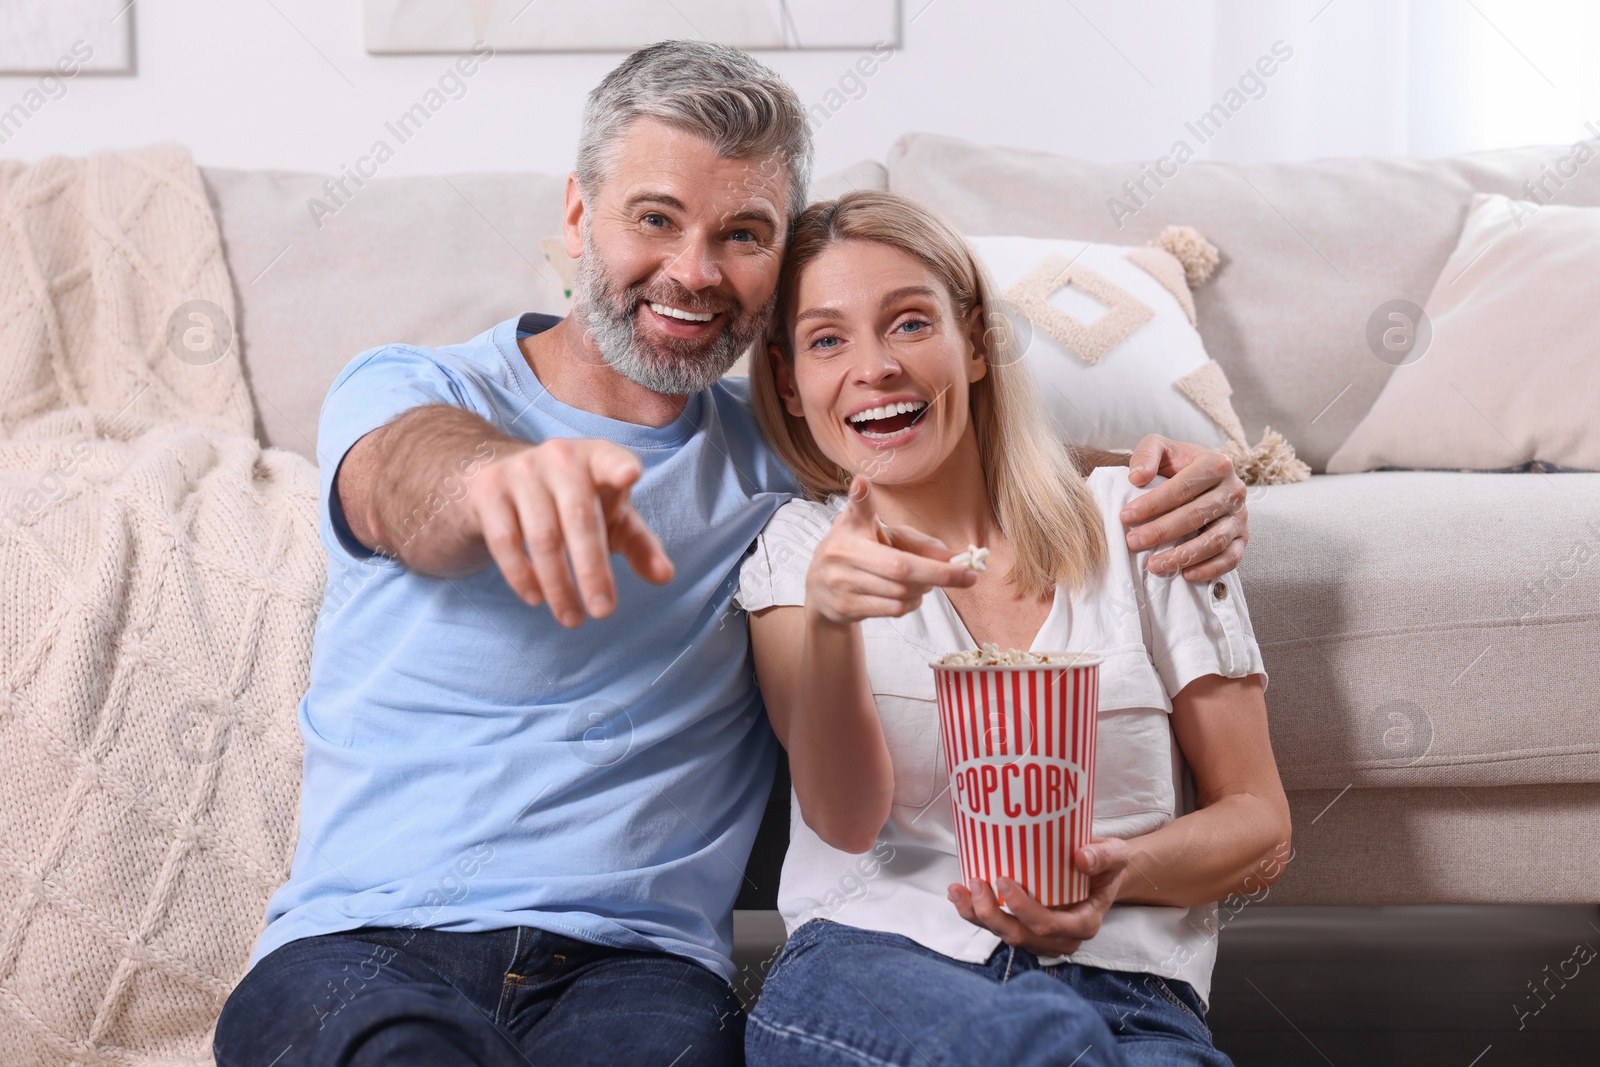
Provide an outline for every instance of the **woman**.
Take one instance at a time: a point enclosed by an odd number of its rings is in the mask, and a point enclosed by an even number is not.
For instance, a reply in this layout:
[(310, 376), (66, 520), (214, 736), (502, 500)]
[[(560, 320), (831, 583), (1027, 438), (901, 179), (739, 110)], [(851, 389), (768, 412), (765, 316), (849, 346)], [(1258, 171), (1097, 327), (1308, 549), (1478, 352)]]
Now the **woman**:
[[(1008, 331), (984, 329), (984, 308), (995, 306), (985, 273), (959, 235), (929, 212), (891, 193), (861, 192), (811, 207), (798, 222), (784, 268), (774, 344), (752, 366), (752, 393), (764, 431), (809, 492), (776, 513), (741, 572), (740, 604), (750, 611), (756, 666), (773, 727), (788, 750), (797, 808), (778, 898), (791, 938), (770, 972), (746, 1036), (750, 1063), (1227, 1064), (1203, 1023), (1216, 935), (1215, 900), (1274, 880), (1288, 851), (1289, 813), (1271, 752), (1263, 695), (1266, 678), (1236, 575), (1201, 584), (1147, 573), (1148, 550), (1126, 551), (1117, 517), (1136, 490), (1120, 468), (1079, 476), (1048, 430)], [(930, 659), (990, 642), (1002, 647), (1102, 654), (1095, 840), (1072, 859), (1092, 880), (1088, 901), (1046, 909), (1012, 883), (962, 885), (939, 742)], [(983, 573), (949, 561), (970, 545), (990, 550)]]

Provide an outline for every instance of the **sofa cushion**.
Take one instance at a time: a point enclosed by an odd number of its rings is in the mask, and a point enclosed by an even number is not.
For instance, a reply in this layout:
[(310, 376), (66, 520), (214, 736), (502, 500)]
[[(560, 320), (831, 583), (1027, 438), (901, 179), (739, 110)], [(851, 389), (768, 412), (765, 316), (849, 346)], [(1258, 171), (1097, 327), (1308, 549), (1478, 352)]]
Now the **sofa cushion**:
[(1227, 379), (1208, 356), (1193, 323), (1192, 298), (1182, 264), (1165, 249), (1018, 237), (976, 237), (968, 239), (1009, 308), (1006, 333), (1015, 336), (1045, 409), (1065, 440), (1101, 448), (1132, 450), (1146, 433), (1157, 433), (1219, 449), (1231, 441), (1246, 448), (1243, 431), (1228, 399)]
[[(344, 365), (361, 351), (389, 342), (445, 344), (466, 340), (498, 322), (526, 311), (562, 312), (565, 305), (561, 281), (540, 250), (540, 238), (559, 231), (564, 179), (532, 174), (493, 174), (369, 179), (338, 207), (324, 188), (325, 175), (204, 168), (203, 173), (218, 219), (237, 296), (239, 338), (264, 444), (289, 449), (314, 460), (318, 417), (325, 392)], [(313, 218), (314, 201), (339, 208)]]
[(1395, 311), (1396, 368), (1372, 409), (1327, 463), (1330, 474), (1399, 468), (1498, 471), (1534, 468), (1600, 471), (1600, 435), (1595, 432), (1593, 406), (1600, 393), (1600, 365), (1594, 358), (1600, 311), (1593, 298), (1593, 266), (1600, 258), (1600, 208), (1551, 206), (1482, 193), (1475, 198), (1460, 241), (1435, 286), (1419, 323), (1413, 308)]
[(1252, 537), (1241, 568), (1256, 631), (1272, 680), (1268, 701), (1274, 747), (1285, 786), (1290, 790), (1600, 782), (1600, 717), (1593, 712), (1600, 683), (1600, 474), (1483, 474), (1382, 472), (1310, 478), (1306, 483), (1255, 490), (1249, 507)]
[(1333, 789), (1289, 793), (1294, 852), (1281, 880), (1262, 894), (1226, 900), (1219, 919), (1225, 925), (1240, 907), (1262, 902), (1277, 905), (1403, 905), (1436, 903), (1527, 904), (1594, 904), (1595, 885), (1600, 884), (1600, 783), (1585, 783), (1474, 789), (1456, 787), (1342, 791)]
[[(1224, 259), (1214, 279), (1195, 294), (1200, 328), (1209, 354), (1224, 368), (1234, 389), (1233, 402), (1252, 441), (1269, 425), (1293, 442), (1300, 458), (1319, 471), (1372, 405), (1394, 368), (1376, 357), (1366, 344), (1366, 322), (1382, 305), (1401, 298), (1422, 306), (1455, 245), (1474, 190), (1526, 197), (1523, 182), (1543, 180), (1542, 193), (1572, 205), (1600, 205), (1600, 167), (1561, 166), (1573, 153), (1570, 147), (1527, 148), (1438, 160), (1365, 158), (1247, 165), (1191, 160), (1158, 185), (1146, 163), (1094, 163), (1037, 152), (985, 147), (938, 135), (912, 134), (899, 141), (888, 154), (889, 187), (938, 208), (966, 234), (1066, 237), (1123, 244), (1142, 244), (1170, 224), (1192, 225), (1220, 248)], [(1114, 198), (1135, 211), (1115, 218), (1107, 203)], [(1143, 180), (1145, 192), (1123, 187)]]

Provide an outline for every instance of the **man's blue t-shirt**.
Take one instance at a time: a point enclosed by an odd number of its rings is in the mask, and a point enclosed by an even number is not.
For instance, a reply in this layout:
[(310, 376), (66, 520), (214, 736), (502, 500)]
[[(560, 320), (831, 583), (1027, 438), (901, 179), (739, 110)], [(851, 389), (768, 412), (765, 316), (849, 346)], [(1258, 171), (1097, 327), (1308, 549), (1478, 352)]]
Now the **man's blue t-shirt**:
[[(335, 380), (321, 412), (322, 537), (330, 563), (307, 691), (297, 711), (305, 746), (299, 841), (290, 878), (272, 897), (251, 964), (290, 940), (367, 926), (479, 931), (527, 925), (615, 947), (684, 955), (731, 979), (731, 910), (772, 780), (776, 748), (756, 689), (745, 617), (731, 606), (741, 560), (768, 518), (793, 492), (792, 477), (759, 436), (743, 381), (725, 381), (691, 397), (679, 419), (660, 429), (616, 421), (562, 404), (541, 387), (516, 342), (558, 320), (527, 314), (461, 344), (436, 349), (392, 344), (358, 355)], [(613, 616), (570, 631), (516, 597), (495, 566), (463, 579), (428, 579), (364, 550), (351, 535), (331, 491), (334, 472), (351, 444), (407, 409), (439, 402), (477, 412), (505, 434), (534, 441), (563, 437), (607, 439), (631, 450), (644, 466), (631, 498), (677, 568), (667, 586), (647, 584), (613, 556), (618, 598)], [(413, 515), (413, 529), (461, 495), (476, 467), (469, 458)]]

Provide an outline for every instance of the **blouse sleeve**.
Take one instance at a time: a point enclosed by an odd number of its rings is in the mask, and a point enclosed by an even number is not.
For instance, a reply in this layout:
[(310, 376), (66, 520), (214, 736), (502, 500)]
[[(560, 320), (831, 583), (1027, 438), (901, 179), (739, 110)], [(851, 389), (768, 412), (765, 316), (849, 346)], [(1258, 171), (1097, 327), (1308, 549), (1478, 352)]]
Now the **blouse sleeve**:
[[(1148, 654), (1169, 699), (1198, 677), (1213, 674), (1236, 679), (1259, 673), (1265, 685), (1267, 674), (1260, 649), (1255, 637), (1237, 568), (1207, 582), (1195, 583), (1178, 574), (1158, 575), (1148, 572), (1149, 558), (1196, 535), (1189, 536), (1129, 554)], [(1109, 514), (1115, 516), (1132, 499), (1153, 489), (1166, 479), (1158, 477), (1141, 490), (1129, 485), (1124, 472), (1121, 477), (1107, 479)]]
[(1261, 674), (1264, 687), (1268, 675), (1255, 637), (1237, 568), (1209, 581), (1197, 583), (1184, 578), (1180, 573), (1164, 576), (1148, 572), (1148, 557), (1179, 542), (1173, 542), (1140, 552), (1136, 561), (1144, 586), (1148, 646), (1151, 658), (1170, 699), (1195, 679), (1212, 673), (1232, 679)]
[(799, 499), (787, 503), (774, 514), (758, 537), (752, 551), (741, 564), (739, 586), (733, 602), (745, 611), (754, 612), (775, 606), (799, 606), (804, 604), (806, 577), (815, 548), (830, 529), (834, 512), (828, 505)]

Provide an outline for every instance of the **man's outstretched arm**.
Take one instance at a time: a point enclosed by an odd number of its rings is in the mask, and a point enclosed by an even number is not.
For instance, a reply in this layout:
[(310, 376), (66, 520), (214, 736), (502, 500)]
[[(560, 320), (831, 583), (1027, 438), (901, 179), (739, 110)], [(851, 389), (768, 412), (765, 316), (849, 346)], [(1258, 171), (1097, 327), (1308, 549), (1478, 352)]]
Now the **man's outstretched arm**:
[[(610, 441), (557, 438), (538, 444), (506, 435), (478, 415), (447, 405), (426, 405), (408, 411), (359, 439), (346, 453), (332, 484), (352, 534), (365, 547), (392, 557), (419, 574), (446, 578), (476, 572), (493, 561), (517, 595), (533, 606), (547, 601), (555, 619), (568, 628), (581, 624), (585, 613), (597, 618), (608, 616), (617, 604), (610, 553), (621, 553), (640, 576), (659, 585), (671, 579), (674, 567), (631, 503), (629, 492), (643, 470), (636, 456)], [(465, 483), (464, 494), (451, 489)]]
[(1242, 558), (1249, 537), (1245, 487), (1228, 456), (1211, 449), (1150, 434), (1141, 440), (1133, 453), (1111, 452), (1082, 445), (1069, 449), (1081, 474), (1100, 466), (1130, 466), (1129, 480), (1142, 487), (1158, 474), (1169, 480), (1128, 505), (1120, 517), (1128, 529), (1127, 542), (1129, 549), (1139, 550), (1202, 530), (1197, 537), (1153, 556), (1148, 564), (1153, 573), (1164, 574), (1181, 568), (1184, 579), (1206, 582), (1234, 568)]

